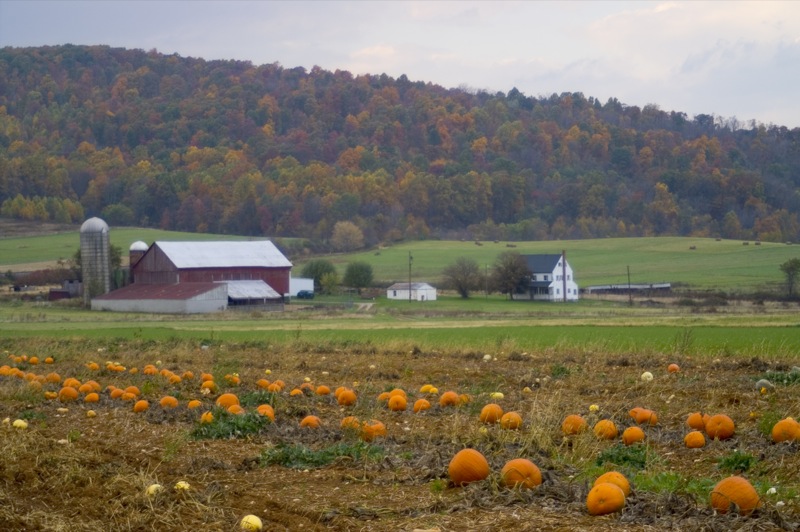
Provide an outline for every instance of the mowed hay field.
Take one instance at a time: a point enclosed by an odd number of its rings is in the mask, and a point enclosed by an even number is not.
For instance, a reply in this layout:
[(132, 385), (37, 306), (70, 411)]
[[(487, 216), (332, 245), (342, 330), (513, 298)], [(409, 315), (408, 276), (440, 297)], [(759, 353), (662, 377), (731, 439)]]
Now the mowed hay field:
[[(770, 432), (778, 419), (800, 415), (800, 377), (791, 370), (798, 360), (793, 349), (779, 349), (764, 357), (741, 351), (722, 356), (697, 349), (608, 349), (601, 344), (536, 346), (528, 351), (511, 343), (493, 349), (417, 347), (414, 343), (217, 341), (98, 338), (2, 338), (3, 357), (0, 370), (0, 416), (9, 420), (0, 427), (0, 530), (235, 530), (244, 515), (259, 515), (265, 530), (793, 530), (800, 521), (799, 442), (772, 443)], [(742, 474), (757, 488), (761, 506), (749, 516), (712, 511), (708, 500), (716, 482), (732, 474)], [(604, 516), (590, 516), (585, 501), (594, 479), (609, 469), (624, 473), (633, 487), (621, 511)], [(686, 419), (691, 412), (729, 415), (736, 424), (732, 439), (709, 440), (703, 449), (685, 448)], [(618, 437), (601, 441), (590, 428), (600, 419), (611, 419), (620, 431), (636, 424), (628, 412), (636, 406), (653, 410), (658, 423), (642, 425), (645, 441), (626, 447)], [(474, 448), (488, 459), (488, 478), (459, 487), (451, 483), (447, 464), (463, 448)], [(527, 457), (542, 470), (543, 483), (531, 490), (503, 486), (500, 471), (507, 460)], [(490, 402), (520, 414), (523, 424), (515, 430), (479, 421), (480, 412)], [(74, 400), (47, 399), (60, 391), (68, 378), (97, 383), (97, 402), (86, 403), (88, 388)], [(386, 427), (367, 442), (361, 428), (341, 428), (342, 419), (350, 416)], [(562, 434), (561, 423), (570, 414), (582, 415), (589, 429), (572, 436)], [(379, 395), (398, 388), (405, 391), (407, 408), (392, 412)], [(214, 403), (225, 393), (235, 394), (245, 413), (232, 415)], [(355, 404), (342, 407), (333, 396), (338, 387), (349, 387), (358, 395)], [(439, 406), (439, 399), (449, 390), (464, 395), (457, 406)], [(775, 390), (757, 390), (754, 383), (765, 376), (775, 382)], [(300, 427), (301, 420), (310, 414), (320, 418), (319, 428)], [(201, 392), (203, 372), (212, 376), (217, 389)], [(256, 411), (264, 403), (274, 408), (274, 423)], [(411, 406), (424, 397), (432, 406), (416, 414)], [(159, 406), (166, 395), (178, 400), (175, 409)], [(165, 488), (151, 498), (145, 491), (154, 482)], [(134, 413), (135, 399), (149, 401), (148, 409)], [(133, 398), (113, 391), (136, 386)], [(11, 426), (16, 419), (27, 420), (27, 429)], [(189, 490), (174, 489), (179, 480), (189, 483)], [(215, 418), (209, 424), (200, 421), (207, 411)], [(667, 372), (670, 362), (680, 365), (678, 373)], [(436, 393), (420, 391), (425, 384), (437, 387)], [(651, 382), (640, 379), (645, 370), (653, 374)]]

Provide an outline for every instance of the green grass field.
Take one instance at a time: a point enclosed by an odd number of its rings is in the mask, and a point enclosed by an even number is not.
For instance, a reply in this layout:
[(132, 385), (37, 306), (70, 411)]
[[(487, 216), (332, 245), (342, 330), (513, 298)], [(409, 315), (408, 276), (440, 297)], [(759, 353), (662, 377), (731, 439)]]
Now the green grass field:
[(675, 237), (656, 237), (652, 238), (624, 238), (539, 242), (518, 242), (510, 249), (505, 242), (483, 242), (480, 247), (473, 242), (425, 241), (405, 243), (375, 251), (330, 257), (333, 262), (343, 269), (349, 261), (362, 260), (372, 264), (378, 280), (403, 282), (408, 280), (408, 257), (410, 252), (413, 257), (411, 276), (413, 281), (439, 282), (442, 268), (461, 256), (473, 259), (489, 270), (499, 254), (505, 251), (516, 251), (523, 254), (566, 252), (580, 286), (627, 283), (627, 268), (630, 267), (631, 283), (669, 282), (704, 289), (719, 289), (728, 291), (749, 293), (762, 290), (777, 290), (784, 279), (778, 265), (788, 260), (800, 256), (800, 249), (795, 246), (765, 242), (757, 246), (753, 241), (746, 245), (741, 241)]
[[(671, 282), (675, 285), (710, 290), (722, 290), (735, 293), (750, 293), (762, 291), (781, 291), (784, 278), (779, 265), (800, 255), (798, 246), (764, 242), (759, 245), (749, 242), (703, 238), (669, 237), (655, 237), (506, 243), (492, 242), (428, 241), (406, 242), (365, 252), (327, 255), (343, 275), (347, 264), (354, 261), (365, 261), (373, 266), (375, 281), (379, 284), (409, 281), (409, 254), (413, 257), (410, 280), (440, 283), (442, 269), (460, 257), (472, 258), (488, 272), (501, 252), (514, 251), (524, 254), (566, 252), (580, 286), (627, 283), (629, 267), (631, 283)], [(79, 246), (78, 228), (73, 232), (18, 238), (0, 238), (0, 268), (11, 268), (15, 265), (37, 263), (71, 258)], [(126, 252), (132, 242), (140, 240), (150, 243), (156, 240), (178, 240), (243, 239), (243, 237), (176, 232), (137, 228), (112, 228), (110, 232), (111, 243)], [(294, 274), (298, 276), (308, 258), (289, 256), (295, 265)]]
[[(6, 238), (0, 237), (0, 267), (49, 261), (66, 260), (70, 259), (80, 247), (80, 234), (78, 228), (74, 231), (49, 235)], [(186, 240), (190, 241), (209, 240), (243, 240), (247, 238), (228, 235), (215, 235), (168, 231), (142, 228), (112, 228), (109, 233), (111, 244), (120, 247), (125, 254), (132, 243), (141, 240), (149, 244), (157, 240)]]

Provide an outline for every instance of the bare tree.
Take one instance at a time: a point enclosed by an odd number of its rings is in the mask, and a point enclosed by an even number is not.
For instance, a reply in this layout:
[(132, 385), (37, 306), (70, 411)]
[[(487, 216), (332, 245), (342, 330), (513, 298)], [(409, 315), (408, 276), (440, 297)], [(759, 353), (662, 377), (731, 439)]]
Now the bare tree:
[(445, 267), (442, 272), (446, 285), (451, 288), (457, 291), (462, 298), (469, 298), (470, 292), (479, 288), (485, 280), (480, 271), (479, 265), (475, 260), (465, 257), (458, 257), (454, 263)]
[(506, 251), (499, 255), (494, 265), (492, 275), (492, 285), (499, 293), (508, 294), (510, 300), (514, 295), (523, 293), (527, 290), (530, 280), (531, 273), (524, 258), (518, 252), (510, 251)]
[(788, 297), (791, 298), (795, 296), (795, 288), (798, 278), (800, 275), (800, 259), (796, 258), (793, 258), (781, 264), (780, 268), (785, 277)]

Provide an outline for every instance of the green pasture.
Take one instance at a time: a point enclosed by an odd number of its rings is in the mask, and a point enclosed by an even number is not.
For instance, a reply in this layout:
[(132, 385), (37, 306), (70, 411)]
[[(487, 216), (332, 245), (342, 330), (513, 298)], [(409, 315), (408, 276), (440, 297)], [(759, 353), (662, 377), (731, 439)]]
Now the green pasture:
[[(781, 243), (762, 243), (704, 238), (676, 237), (643, 237), (561, 241), (516, 242), (428, 241), (405, 242), (357, 253), (328, 255), (323, 257), (332, 261), (343, 274), (347, 264), (354, 261), (364, 261), (372, 265), (376, 284), (385, 285), (409, 280), (409, 255), (411, 259), (410, 280), (441, 284), (443, 268), (461, 257), (472, 258), (488, 273), (500, 253), (513, 250), (523, 254), (566, 252), (580, 286), (604, 284), (627, 284), (629, 268), (631, 283), (647, 283), (670, 282), (674, 286), (739, 293), (751, 293), (763, 291), (782, 292), (784, 277), (778, 266), (788, 260), (800, 256), (800, 247)], [(0, 238), (0, 268), (71, 258), (80, 245), (78, 228), (74, 232), (28, 237)], [(110, 228), (110, 242), (126, 251), (134, 241), (176, 240), (245, 239), (237, 236), (188, 233), (139, 228)], [(310, 258), (289, 256), (294, 264), (294, 275), (299, 276), (303, 266)]]
[(461, 300), (453, 297), (422, 304), (378, 299), (369, 310), (364, 310), (362, 300), (351, 304), (336, 297), (327, 303), (324, 297), (313, 304), (290, 304), (288, 312), (259, 312), (182, 316), (96, 312), (60, 304), (7, 302), (0, 304), (0, 349), (21, 338), (73, 339), (103, 346), (112, 345), (116, 339), (159, 341), (175, 339), (217, 343), (254, 343), (265, 346), (285, 346), (325, 352), (338, 348), (369, 348), (404, 351), (412, 349), (470, 351), (505, 353), (555, 349), (560, 355), (593, 353), (697, 355), (703, 357), (759, 357), (796, 359), (800, 348), (800, 314), (795, 307), (779, 307), (760, 313), (734, 305), (705, 312), (667, 306), (653, 308), (598, 301), (584, 301), (569, 305), (507, 301), (497, 298)]
[[(511, 244), (504, 242), (487, 242), (431, 241), (410, 242), (361, 253), (327, 257), (343, 271), (347, 263), (358, 260), (372, 263), (376, 278), (383, 282), (407, 282), (409, 278), (409, 253), (413, 258), (411, 265), (411, 281), (440, 282), (443, 267), (454, 262), (460, 256), (471, 258), (488, 271), (500, 253), (510, 250), (525, 254), (566, 252), (580, 286), (607, 284), (627, 284), (629, 267), (631, 283), (652, 283), (665, 282), (697, 288), (749, 293), (765, 290), (780, 290), (784, 277), (778, 265), (800, 255), (800, 248), (792, 245), (764, 242), (758, 245), (751, 241), (745, 246), (742, 241), (681, 237), (643, 237), (561, 241), (517, 242)], [(295, 265), (302, 267), (302, 262)]]
[[(7, 238), (0, 237), (0, 267), (48, 261), (67, 260), (73, 257), (80, 245), (80, 238), (79, 227), (74, 231), (49, 235)], [(243, 240), (247, 238), (228, 235), (216, 235), (169, 231), (141, 228), (112, 228), (109, 232), (110, 243), (121, 248), (125, 255), (132, 243), (140, 240), (149, 244), (157, 240), (183, 240), (187, 241), (216, 240)]]

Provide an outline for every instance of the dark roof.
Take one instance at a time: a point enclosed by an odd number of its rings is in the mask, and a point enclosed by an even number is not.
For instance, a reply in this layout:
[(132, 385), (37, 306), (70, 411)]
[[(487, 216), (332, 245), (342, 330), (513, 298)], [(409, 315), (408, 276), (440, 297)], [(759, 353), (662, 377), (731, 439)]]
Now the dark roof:
[(531, 255), (522, 255), (526, 262), (529, 270), (533, 273), (552, 273), (562, 256), (561, 254), (535, 254)]
[(101, 300), (145, 300), (149, 299), (170, 300), (186, 300), (197, 296), (220, 288), (220, 284), (211, 282), (199, 282), (195, 283), (161, 284), (147, 284), (135, 283), (94, 298)]

